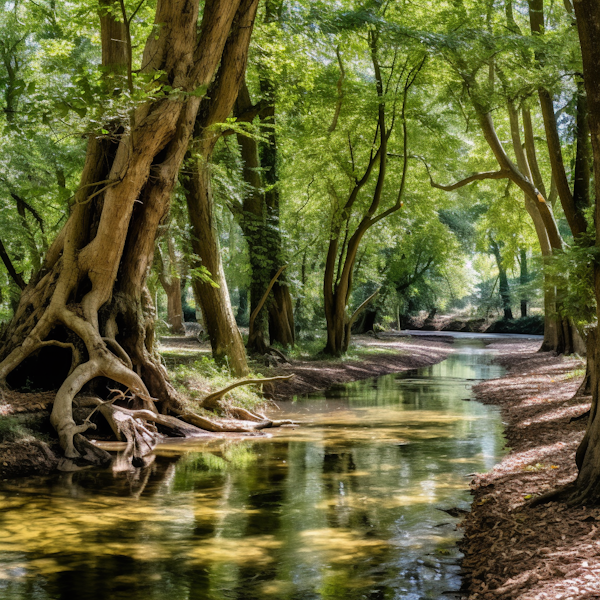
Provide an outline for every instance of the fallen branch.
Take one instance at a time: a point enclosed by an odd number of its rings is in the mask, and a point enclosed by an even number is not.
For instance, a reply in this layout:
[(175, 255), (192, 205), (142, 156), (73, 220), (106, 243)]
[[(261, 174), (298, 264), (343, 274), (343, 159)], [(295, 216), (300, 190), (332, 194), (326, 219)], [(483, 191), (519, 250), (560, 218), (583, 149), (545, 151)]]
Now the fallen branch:
[(284, 376), (276, 376), (268, 378), (256, 379), (247, 379), (241, 380), (210, 394), (201, 401), (201, 406), (205, 408), (216, 408), (218, 400), (219, 400), (228, 392), (238, 387), (246, 385), (270, 383), (270, 382), (288, 380), (290, 379), (295, 375), (291, 374)]

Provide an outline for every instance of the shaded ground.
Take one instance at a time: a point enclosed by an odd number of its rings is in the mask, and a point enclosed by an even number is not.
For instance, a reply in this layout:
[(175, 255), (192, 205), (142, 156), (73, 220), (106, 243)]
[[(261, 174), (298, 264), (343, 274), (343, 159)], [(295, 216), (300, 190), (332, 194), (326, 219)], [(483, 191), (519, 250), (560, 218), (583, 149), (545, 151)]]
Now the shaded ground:
[(487, 346), (499, 352), (498, 362), (510, 369), (506, 377), (481, 383), (474, 390), (479, 401), (500, 406), (506, 427), (505, 432), (510, 453), (489, 473), (476, 476), (471, 484), (475, 498), (472, 511), (462, 522), (466, 533), (460, 547), (464, 553), (465, 587), (469, 600), (494, 598), (531, 600), (600, 598), (600, 508), (585, 507), (574, 509), (556, 502), (532, 509), (526, 506), (528, 498), (572, 481), (576, 477), (575, 452), (584, 432), (586, 420), (569, 421), (589, 410), (589, 397), (574, 397), (582, 378), (584, 365), (582, 361), (536, 352), (539, 343), (518, 341), (496, 342)]

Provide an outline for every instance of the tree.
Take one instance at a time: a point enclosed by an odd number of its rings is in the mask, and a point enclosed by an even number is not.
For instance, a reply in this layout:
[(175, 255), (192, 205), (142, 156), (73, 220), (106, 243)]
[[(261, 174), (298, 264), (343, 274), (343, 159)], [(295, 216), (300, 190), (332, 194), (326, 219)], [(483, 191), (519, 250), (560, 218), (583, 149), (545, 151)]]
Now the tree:
[[(254, 311), (270, 282), (285, 262), (280, 221), (280, 199), (276, 109), (279, 85), (272, 64), (274, 60), (273, 51), (268, 48), (276, 44), (281, 27), (281, 15), (284, 2), (268, 0), (265, 5), (263, 28), (268, 42), (267, 48), (263, 47), (257, 62), (258, 85), (262, 99), (255, 105), (262, 107), (258, 114), (262, 139), (260, 143), (253, 137), (238, 133), (238, 140), (242, 161), (242, 174), (249, 190), (241, 207), (232, 207), (247, 241), (252, 269), (250, 291), (250, 311)], [(267, 302), (269, 333), (270, 343), (278, 343), (284, 347), (293, 346), (295, 341), (293, 305), (285, 273), (282, 273), (274, 283), (271, 295)], [(266, 351), (265, 334), (266, 317), (261, 313), (257, 315), (248, 339), (248, 349), (262, 353)], [(248, 87), (245, 82), (240, 91), (236, 105), (236, 115), (245, 121), (254, 107)]]
[(211, 185), (210, 162), (216, 144), (223, 132), (217, 126), (226, 120), (232, 110), (245, 75), (248, 50), (258, 0), (243, 0), (239, 8), (243, 18), (227, 44), (218, 74), (200, 108), (196, 121), (191, 156), (188, 162), (191, 172), (182, 178), (192, 232), (191, 246), (198, 263), (193, 265), (196, 269), (204, 268), (211, 278), (196, 276), (191, 279), (195, 294), (201, 306), (205, 324), (212, 348), (213, 356), (218, 360), (227, 360), (234, 373), (240, 376), (248, 372), (247, 360), (241, 336), (237, 327), (231, 306), (227, 284), (224, 274), (214, 213), (214, 204)]
[[(108, 120), (99, 135), (89, 135), (82, 177), (67, 222), (48, 250), (42, 266), (23, 291), (13, 319), (3, 332), (0, 377), (3, 381), (26, 360), (39, 362), (41, 368), (60, 368), (65, 375), (53, 405), (51, 420), (67, 457), (79, 457), (76, 436), (91, 427), (89, 422), (75, 424), (72, 408), (74, 396), (88, 383), (102, 376), (129, 389), (152, 414), (156, 414), (155, 398), (166, 407), (178, 401), (153, 348), (153, 309), (144, 283), (152, 259), (158, 226), (168, 212), (171, 193), (190, 138), (198, 107), (219, 63), (230, 29), (240, 23), (239, 2), (207, 0), (198, 33), (198, 0), (158, 0), (153, 29), (144, 47), (140, 70), (134, 82), (132, 58), (131, 27), (133, 15), (127, 15), (122, 2), (120, 19), (115, 18), (120, 6), (113, 2), (103, 4), (101, 23), (103, 34), (103, 68), (114, 72), (125, 71), (121, 92), (125, 100), (131, 100), (125, 121)], [(54, 346), (68, 352), (54, 353), (60, 363), (52, 365), (43, 349)]]
[(490, 243), (490, 249), (495, 258), (499, 274), (499, 293), (501, 298), (505, 321), (513, 319), (510, 290), (506, 270), (503, 264), (503, 260), (501, 254), (501, 245), (490, 235), (489, 241)]
[[(596, 203), (595, 207), (596, 253), (600, 248), (600, 174), (600, 47), (597, 42), (600, 38), (600, 5), (593, 0), (575, 0), (574, 5), (583, 61), (583, 76), (587, 97), (589, 125), (591, 134), (591, 143), (594, 161), (594, 179)], [(600, 419), (598, 415), (598, 400), (600, 396), (600, 378), (597, 371), (600, 357), (600, 340), (594, 335), (594, 353), (591, 374), (592, 404), (586, 433), (577, 451), (576, 459), (579, 470), (578, 476), (573, 488), (568, 490), (570, 502), (574, 504), (597, 503), (600, 498)], [(596, 299), (597, 319), (600, 319), (600, 264), (596, 255), (593, 268), (594, 272), (594, 290)]]
[(166, 231), (166, 254), (163, 250), (158, 242), (156, 250), (158, 277), (167, 297), (167, 321), (169, 325), (171, 333), (178, 335), (185, 334), (182, 304), (181, 284), (181, 280), (178, 269), (178, 263), (171, 231)]
[[(369, 51), (374, 75), (377, 100), (377, 111), (374, 142), (361, 175), (357, 175), (359, 166), (354, 163), (355, 150), (349, 137), (349, 150), (352, 166), (350, 177), (351, 182), (349, 192), (343, 201), (334, 186), (329, 186), (333, 209), (323, 285), (325, 314), (327, 325), (327, 341), (324, 352), (337, 357), (346, 352), (349, 346), (352, 323), (369, 301), (364, 301), (352, 315), (347, 313), (358, 250), (363, 237), (371, 227), (398, 211), (402, 206), (409, 158), (406, 110), (409, 92), (425, 61), (422, 56), (418, 58), (407, 56), (399, 74), (394, 67), (397, 61), (393, 61), (388, 80), (384, 81), (380, 65), (380, 34), (375, 27), (368, 30)], [(388, 156), (388, 142), (394, 130), (397, 116), (401, 124), (402, 132), (402, 175), (394, 203), (386, 209), (380, 210), (385, 185)], [(393, 101), (391, 111), (385, 95), (394, 77), (396, 87), (402, 90), (399, 96), (399, 115), (396, 114), (397, 104)], [(356, 201), (373, 177), (376, 185), (370, 192), (370, 201), (365, 204)], [(337, 115), (333, 118), (337, 124)]]
[[(431, 186), (451, 192), (476, 181), (508, 179), (524, 193), (525, 207), (534, 224), (542, 253), (548, 259), (564, 248), (564, 242), (555, 217), (551, 198), (543, 184), (539, 169), (530, 114), (525, 103), (527, 92), (514, 85), (512, 79), (512, 62), (505, 66), (500, 58), (506, 53), (505, 36), (492, 36), (490, 24), (492, 6), (488, 4), (487, 13), (488, 31), (467, 32), (467, 36), (474, 36), (472, 45), (453, 45), (453, 34), (449, 34), (441, 50), (466, 87), (480, 130), (499, 167), (497, 171), (481, 171), (450, 185), (439, 185), (430, 176)], [(545, 326), (543, 350), (553, 350), (560, 353), (571, 353), (574, 347), (573, 327), (569, 319), (563, 316), (560, 304), (561, 287), (565, 283), (559, 280), (558, 285), (547, 275), (545, 286)], [(499, 137), (494, 120), (495, 101), (500, 99), (506, 106), (514, 161), (509, 155)], [(574, 228), (574, 234), (580, 234), (581, 211), (575, 208), (572, 194), (565, 189), (561, 199), (565, 201), (564, 210)], [(521, 35), (512, 15), (512, 5), (509, 1), (506, 5), (506, 27), (515, 34)], [(559, 166), (558, 151), (555, 147), (553, 167), (558, 174)], [(533, 30), (539, 29), (538, 16), (534, 16)], [(548, 134), (553, 133), (552, 125), (546, 120)], [(467, 52), (456, 52), (456, 47), (461, 49), (468, 48)], [(526, 60), (526, 52), (522, 51), (520, 58)], [(520, 113), (522, 113), (523, 129), (521, 128)], [(524, 50), (517, 45), (518, 52)], [(544, 92), (540, 85), (542, 97)], [(549, 147), (551, 155), (553, 148)]]

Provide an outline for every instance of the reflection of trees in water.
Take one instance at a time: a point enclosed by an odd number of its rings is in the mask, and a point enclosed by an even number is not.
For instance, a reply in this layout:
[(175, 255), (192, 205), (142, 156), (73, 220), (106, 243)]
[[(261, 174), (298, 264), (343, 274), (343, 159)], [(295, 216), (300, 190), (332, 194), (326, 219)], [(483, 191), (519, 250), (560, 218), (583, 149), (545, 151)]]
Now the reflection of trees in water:
[[(58, 600), (69, 589), (83, 600), (181, 599), (194, 600), (332, 599), (383, 598), (393, 592), (421, 595), (437, 560), (429, 554), (424, 560), (433, 566), (422, 566), (424, 548), (432, 547), (432, 529), (414, 525), (421, 518), (422, 498), (429, 495), (438, 503), (450, 498), (456, 477), (475, 468), (453, 459), (474, 455), (482, 445), (481, 421), (459, 420), (476, 406), (462, 402), (466, 387), (451, 386), (443, 399), (436, 384), (416, 380), (399, 390), (387, 384), (377, 389), (372, 382), (365, 385), (375, 404), (364, 413), (360, 398), (350, 394), (350, 408), (360, 408), (356, 427), (315, 430), (315, 441), (225, 441), (201, 446), (203, 452), (174, 457), (160, 456), (140, 469), (115, 472), (82, 471), (64, 475), (53, 484), (52, 501), (56, 506), (65, 495), (73, 511), (82, 510), (71, 521), (57, 510), (57, 527), (78, 528), (82, 551), (72, 551), (74, 540), (71, 533), (52, 555), (58, 566), (55, 572), (42, 575), (46, 591), (35, 599)], [(5, 600), (23, 600), (33, 596), (32, 580), (23, 580)], [(32, 558), (45, 557), (45, 546), (31, 543)], [(442, 404), (458, 417), (456, 421), (445, 419)], [(411, 412), (419, 402), (430, 412), (417, 414)], [(395, 443), (410, 429), (408, 446)], [(396, 405), (396, 414), (381, 410), (384, 405)], [(441, 578), (448, 577), (446, 567), (438, 567)], [(389, 424), (390, 415), (398, 421)]]
[[(144, 467), (135, 468), (130, 466), (126, 469), (118, 468), (104, 471), (88, 470), (75, 471), (61, 474), (52, 484), (53, 492), (63, 488), (71, 498), (84, 498), (97, 495), (98, 489), (102, 489), (104, 493), (115, 496), (139, 498), (143, 495), (151, 496), (172, 482), (175, 475), (178, 457), (160, 458), (153, 455), (145, 457)], [(120, 465), (119, 457), (117, 456), (114, 465)]]

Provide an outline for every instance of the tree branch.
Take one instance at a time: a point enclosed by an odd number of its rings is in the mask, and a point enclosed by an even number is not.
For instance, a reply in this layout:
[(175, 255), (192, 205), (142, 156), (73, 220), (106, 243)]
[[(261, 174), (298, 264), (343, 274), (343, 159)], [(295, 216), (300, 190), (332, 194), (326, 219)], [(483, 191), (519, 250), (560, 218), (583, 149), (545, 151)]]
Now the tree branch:
[(18, 287), (22, 290), (26, 287), (26, 284), (22, 277), (20, 273), (17, 272), (6, 250), (2, 240), (0, 240), (0, 258), (3, 262), (8, 272)]
[(498, 171), (479, 172), (465, 178), (453, 184), (445, 185), (436, 183), (433, 179), (430, 172), (429, 166), (422, 157), (417, 157), (422, 161), (426, 168), (430, 181), (432, 187), (446, 191), (453, 191), (476, 181), (491, 179), (495, 180), (508, 178), (511, 173), (507, 170), (502, 169)]
[(256, 307), (252, 313), (250, 317), (249, 324), (249, 330), (251, 334), (254, 328), (254, 324), (255, 320), (267, 299), (275, 283), (281, 274), (287, 267), (289, 265), (283, 265), (279, 269), (275, 275), (271, 280), (264, 294)]
[(344, 95), (342, 87), (345, 76), (345, 71), (341, 57), (339, 44), (336, 48), (336, 54), (340, 70), (340, 76), (337, 83), (337, 100), (334, 115), (331, 123), (328, 129), (329, 134), (333, 133), (337, 126), (338, 121), (341, 110)]
[(204, 398), (201, 402), (201, 406), (204, 408), (215, 408), (218, 401), (228, 392), (238, 387), (248, 385), (269, 383), (271, 382), (288, 380), (292, 378), (294, 374), (283, 376), (276, 376), (268, 378), (257, 379), (245, 379), (234, 383), (220, 390), (215, 391)]

